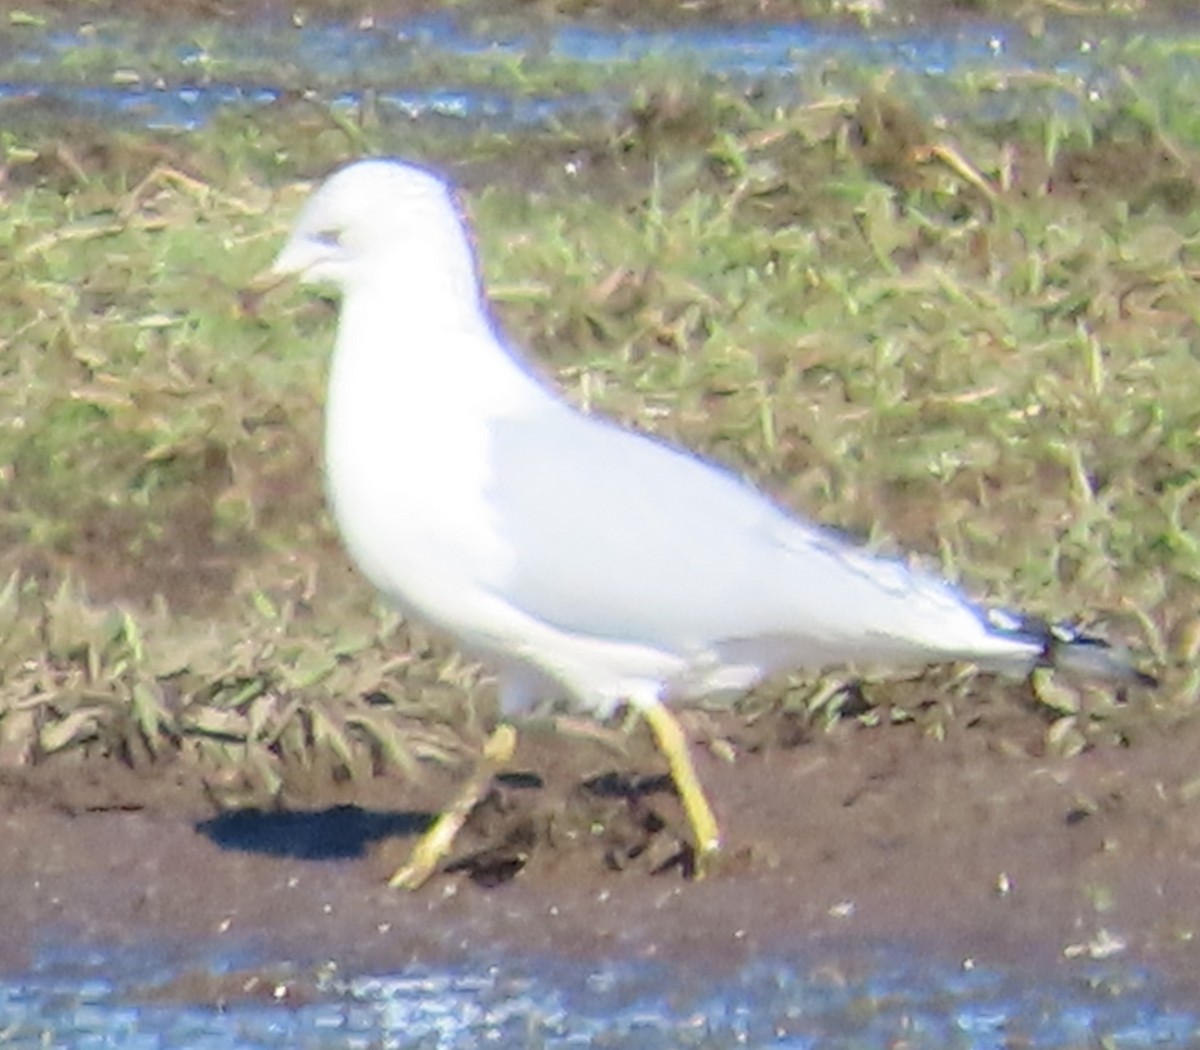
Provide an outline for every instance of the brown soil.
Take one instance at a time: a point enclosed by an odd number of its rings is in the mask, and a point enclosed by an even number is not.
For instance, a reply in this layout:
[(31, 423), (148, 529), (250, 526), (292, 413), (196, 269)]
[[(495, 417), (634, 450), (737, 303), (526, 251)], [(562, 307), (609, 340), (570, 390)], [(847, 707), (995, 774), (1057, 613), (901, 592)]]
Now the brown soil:
[(0, 968), (24, 968), (47, 937), (97, 945), (178, 944), (186, 951), (252, 945), (262, 959), (384, 969), (458, 959), (479, 952), (667, 959), (678, 965), (721, 964), (829, 942), (903, 941), (989, 961), (1086, 959), (1124, 942), (1123, 959), (1150, 963), (1184, 978), (1195, 970), (1194, 932), (1200, 917), (1200, 827), (1193, 804), (1197, 728), (1125, 749), (1097, 749), (1069, 760), (1031, 758), (1015, 741), (1040, 735), (1038, 718), (1013, 698), (986, 703), (982, 719), (936, 743), (911, 724), (869, 729), (850, 724), (811, 739), (787, 740), (786, 725), (748, 727), (731, 719), (704, 725), (710, 740), (733, 741), (734, 762), (718, 758), (716, 747), (696, 746), (699, 768), (728, 835), (724, 861), (703, 880), (689, 879), (680, 810), (663, 777), (634, 777), (661, 765), (638, 736), (625, 754), (594, 740), (538, 728), (523, 737), (513, 776), (480, 809), (463, 837), (460, 871), (440, 875), (415, 895), (388, 890), (385, 880), (453, 784), (444, 773), (417, 787), (379, 779), (356, 785), (308, 784), (306, 811), (216, 813), (201, 777), (182, 764), (135, 771), (114, 762), (67, 763), (0, 771), (0, 916)]

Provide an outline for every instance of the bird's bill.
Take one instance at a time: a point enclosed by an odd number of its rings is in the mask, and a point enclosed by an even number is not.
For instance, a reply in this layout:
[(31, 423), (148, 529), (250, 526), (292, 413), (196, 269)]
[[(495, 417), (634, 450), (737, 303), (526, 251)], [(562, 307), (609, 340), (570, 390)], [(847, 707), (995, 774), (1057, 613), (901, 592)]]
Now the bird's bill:
[(287, 281), (290, 275), (278, 273), (272, 267), (261, 271), (251, 278), (244, 290), (248, 293), (259, 297), (264, 296), (272, 292)]
[(319, 260), (319, 254), (308, 244), (294, 240), (289, 240), (269, 267), (256, 274), (248, 283), (246, 291), (257, 296), (263, 296), (273, 291), (293, 277), (302, 277), (305, 272)]
[(240, 290), (238, 297), (244, 312), (255, 315), (262, 300), (291, 279), (294, 275), (303, 273), (303, 268), (296, 268), (293, 262), (288, 259), (290, 242), (270, 266), (254, 275)]
[(286, 243), (277, 256), (267, 272), (280, 279), (292, 276), (300, 276), (323, 258), (325, 254), (324, 246), (309, 239), (292, 238)]

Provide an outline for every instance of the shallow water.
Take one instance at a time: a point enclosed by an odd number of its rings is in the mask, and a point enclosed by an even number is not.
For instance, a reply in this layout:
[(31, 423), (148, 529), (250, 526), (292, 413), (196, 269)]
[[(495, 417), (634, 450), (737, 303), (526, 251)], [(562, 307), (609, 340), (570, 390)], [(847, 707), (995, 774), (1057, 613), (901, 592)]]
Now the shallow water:
[[(230, 25), (107, 23), (64, 30), (10, 29), (0, 40), (0, 104), (37, 99), (130, 118), (147, 126), (187, 130), (203, 125), (222, 111), (267, 107), (287, 93), (311, 92), (316, 99), (350, 109), (367, 103), (382, 113), (408, 117), (433, 116), (516, 125), (542, 124), (580, 114), (608, 114), (628, 105), (637, 88), (631, 68), (695, 70), (788, 102), (860, 87), (865, 69), (910, 77), (905, 90), (930, 96), (942, 112), (985, 106), (996, 119), (1017, 116), (1022, 106), (1051, 104), (1068, 108), (1105, 94), (1128, 47), (1147, 36), (1116, 25), (1098, 29), (1074, 21), (1033, 35), (1021, 28), (976, 22), (903, 30), (857, 31), (806, 24), (718, 26), (639, 32), (568, 23), (512, 25), (486, 32), (468, 29), (447, 15), (429, 15), (401, 22)], [(968, 72), (989, 82), (986, 90), (964, 93), (955, 77)], [(1160, 40), (1178, 39), (1180, 26), (1158, 32)], [(1011, 78), (1024, 82), (1019, 94), (1002, 90)], [(1200, 60), (1184, 51), (1177, 61), (1200, 68)], [(1045, 80), (1039, 92), (1029, 87), (1034, 80)]]
[(757, 961), (743, 970), (684, 974), (663, 965), (631, 962), (585, 965), (554, 959), (505, 959), (489, 965), (394, 974), (340, 975), (332, 964), (305, 973), (283, 967), (265, 971), (237, 970), (213, 958), (206, 972), (228, 976), (224, 991), (203, 1005), (187, 1001), (196, 976), (166, 971), (152, 952), (76, 955), (68, 950), (48, 953), (31, 973), (0, 983), (0, 1040), (6, 1047), (245, 1048), (435, 1047), (602, 1047), (615, 1048), (772, 1046), (802, 1048), (904, 1047), (908, 1048), (1067, 1047), (1142, 1047), (1191, 1044), (1200, 1031), (1196, 1012), (1174, 1005), (1149, 975), (1088, 963), (1070, 977), (984, 968), (891, 947)]

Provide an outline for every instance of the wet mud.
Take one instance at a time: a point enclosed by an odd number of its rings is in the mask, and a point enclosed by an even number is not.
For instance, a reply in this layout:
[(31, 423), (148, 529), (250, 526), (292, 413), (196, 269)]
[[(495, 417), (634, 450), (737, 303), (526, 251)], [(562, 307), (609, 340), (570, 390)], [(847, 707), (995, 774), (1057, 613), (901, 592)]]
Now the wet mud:
[[(726, 831), (725, 857), (704, 879), (693, 879), (682, 813), (647, 739), (593, 741), (540, 725), (524, 735), (514, 766), (474, 815), (447, 870), (416, 894), (389, 890), (385, 882), (456, 782), (449, 772), (433, 769), (420, 785), (379, 778), (352, 784), (302, 785), (283, 808), (220, 809), (209, 782), (191, 766), (165, 764), (136, 772), (112, 760), (57, 763), (0, 771), (0, 913), (6, 917), (0, 967), (24, 970), (48, 942), (126, 948), (149, 942), (189, 960), (208, 954), (377, 971), (513, 954), (668, 961), (689, 969), (835, 941), (890, 942), (960, 953), (963, 959), (1067, 965), (1115, 955), (1191, 980), (1200, 879), (1200, 826), (1193, 815), (1195, 730), (1141, 743), (1136, 749), (1100, 748), (1068, 760), (1034, 754), (1041, 720), (1015, 695), (987, 702), (975, 723), (934, 742), (912, 724), (869, 728), (848, 723), (818, 737), (792, 733), (785, 719), (750, 727), (733, 717), (691, 719), (699, 767)], [(205, 995), (231, 995), (220, 980)]]

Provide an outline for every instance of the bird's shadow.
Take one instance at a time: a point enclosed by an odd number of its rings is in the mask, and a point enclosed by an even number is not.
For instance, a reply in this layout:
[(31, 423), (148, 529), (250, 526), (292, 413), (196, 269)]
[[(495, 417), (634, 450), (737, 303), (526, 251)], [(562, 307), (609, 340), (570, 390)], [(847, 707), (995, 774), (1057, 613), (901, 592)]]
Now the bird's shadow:
[(356, 805), (340, 805), (317, 811), (289, 812), (251, 808), (229, 811), (195, 824), (195, 830), (224, 849), (308, 860), (337, 860), (363, 858), (372, 844), (391, 836), (417, 836), (429, 827), (437, 815), (424, 812), (406, 811), (393, 812), (365, 809)]
[[(393, 837), (417, 837), (426, 831), (438, 817), (438, 812), (401, 810), (393, 811), (369, 809), (353, 804), (342, 804), (312, 811), (288, 811), (250, 807), (227, 811), (194, 824), (195, 830), (223, 849), (305, 860), (339, 860), (363, 858), (374, 843)], [(497, 775), (498, 785), (519, 789), (540, 789), (544, 783), (536, 774), (511, 771)]]
[[(193, 825), (196, 831), (223, 849), (303, 860), (330, 861), (364, 858), (376, 842), (393, 837), (418, 837), (437, 819), (437, 812), (372, 810), (353, 804), (342, 804), (312, 811), (286, 811), (253, 807), (227, 811)], [(591, 777), (580, 784), (580, 790), (596, 799), (623, 800), (636, 809), (646, 800), (661, 792), (674, 792), (674, 785), (668, 776), (636, 776), (611, 772)], [(545, 787), (541, 778), (535, 773), (508, 771), (496, 776), (496, 786), (520, 793)]]

